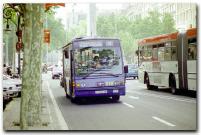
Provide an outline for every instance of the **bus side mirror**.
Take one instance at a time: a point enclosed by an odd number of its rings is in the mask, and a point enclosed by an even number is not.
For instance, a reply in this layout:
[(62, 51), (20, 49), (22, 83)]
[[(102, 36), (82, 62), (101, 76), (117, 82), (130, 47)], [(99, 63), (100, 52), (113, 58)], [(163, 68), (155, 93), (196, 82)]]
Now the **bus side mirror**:
[(68, 59), (69, 57), (69, 55), (68, 50), (65, 50), (64, 53), (65, 58)]
[(128, 73), (128, 66), (126, 66), (128, 65), (124, 66), (124, 73)]

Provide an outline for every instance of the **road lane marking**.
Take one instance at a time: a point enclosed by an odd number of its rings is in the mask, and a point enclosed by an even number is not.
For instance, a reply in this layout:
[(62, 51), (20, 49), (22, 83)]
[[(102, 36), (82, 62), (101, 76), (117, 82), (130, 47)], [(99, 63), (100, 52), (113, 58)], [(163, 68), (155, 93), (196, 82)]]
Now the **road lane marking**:
[(134, 99), (139, 99), (139, 97), (129, 96), (129, 98)]
[(172, 127), (177, 126), (173, 124), (162, 119), (155, 116), (152, 116), (152, 118), (162, 123)]
[(127, 103), (123, 102), (123, 104), (131, 108), (134, 108), (134, 106)]
[(130, 91), (129, 93), (133, 93), (146, 96), (150, 96), (164, 99), (174, 100), (183, 102), (196, 103), (196, 101), (195, 100), (187, 99), (181, 99), (173, 97), (168, 96), (164, 96), (155, 94), (150, 94), (138, 92), (131, 91), (133, 92)]
[(56, 115), (57, 113), (57, 118), (58, 118), (61, 129), (62, 130), (69, 130), (69, 129), (65, 120), (64, 119), (62, 114), (54, 97), (50, 88), (48, 81), (46, 81), (47, 87), (52, 101), (55, 109)]

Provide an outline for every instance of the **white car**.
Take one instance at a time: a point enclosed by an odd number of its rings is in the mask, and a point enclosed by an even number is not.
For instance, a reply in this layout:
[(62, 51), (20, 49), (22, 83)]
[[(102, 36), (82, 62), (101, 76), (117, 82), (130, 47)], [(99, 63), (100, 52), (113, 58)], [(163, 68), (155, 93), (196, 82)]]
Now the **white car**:
[(18, 96), (21, 91), (21, 89), (22, 81), (19, 79), (11, 79), (9, 76), (3, 75), (3, 83), (2, 81), (3, 91), (4, 95), (8, 95), (12, 97), (17, 96)]
[(52, 73), (52, 79), (59, 78), (60, 78), (60, 77), (62, 74), (62, 68), (57, 65), (56, 64), (53, 68)]

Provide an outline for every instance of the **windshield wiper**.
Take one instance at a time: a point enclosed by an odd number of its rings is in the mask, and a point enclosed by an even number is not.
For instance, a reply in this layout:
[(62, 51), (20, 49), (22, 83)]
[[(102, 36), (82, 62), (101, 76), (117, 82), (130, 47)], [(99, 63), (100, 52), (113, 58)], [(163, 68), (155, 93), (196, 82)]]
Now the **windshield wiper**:
[(104, 72), (96, 73), (94, 72), (101, 71), (103, 70), (101, 69), (96, 70), (94, 71), (89, 73), (82, 78), (82, 79), (86, 79), (89, 75), (94, 74), (104, 74), (113, 76), (117, 77), (119, 76), (111, 73), (108, 73)]

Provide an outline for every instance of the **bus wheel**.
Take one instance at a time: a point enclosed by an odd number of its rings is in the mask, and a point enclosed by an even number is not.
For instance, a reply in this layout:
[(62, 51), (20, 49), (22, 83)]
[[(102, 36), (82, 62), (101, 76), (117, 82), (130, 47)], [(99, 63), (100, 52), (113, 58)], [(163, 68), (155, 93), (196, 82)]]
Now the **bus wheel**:
[(149, 81), (149, 77), (146, 73), (145, 79), (146, 85), (148, 90), (152, 90), (153, 88), (152, 84), (151, 86)]
[(115, 96), (112, 96), (112, 100), (117, 101), (121, 98), (120, 97), (119, 95)]
[(66, 83), (63, 83), (65, 92), (66, 98), (70, 98), (70, 97), (67, 93), (67, 88)]
[(67, 91), (65, 91), (66, 95), (66, 98), (70, 99), (70, 97), (67, 93)]
[(176, 88), (176, 82), (174, 77), (172, 75), (170, 78), (170, 86), (169, 86), (172, 94), (177, 94), (178, 92), (178, 90)]
[(73, 97), (75, 98), (71, 97), (71, 103), (77, 103), (78, 99), (75, 97)]

